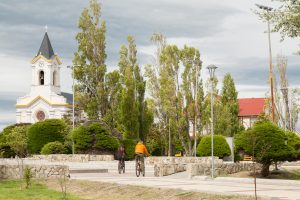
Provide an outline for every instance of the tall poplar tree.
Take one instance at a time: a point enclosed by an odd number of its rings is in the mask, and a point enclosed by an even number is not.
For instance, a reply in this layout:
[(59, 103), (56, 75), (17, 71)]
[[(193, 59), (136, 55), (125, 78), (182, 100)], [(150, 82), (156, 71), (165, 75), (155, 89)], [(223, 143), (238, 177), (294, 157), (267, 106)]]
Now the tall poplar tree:
[(235, 88), (234, 80), (233, 79), (229, 73), (227, 73), (224, 77), (223, 81), (223, 85), (221, 93), (221, 110), (219, 119), (217, 124), (216, 125), (216, 133), (225, 135), (226, 136), (232, 136), (238, 132), (240, 127), (239, 124), (238, 113), (239, 109), (237, 95), (238, 94)]
[(90, 4), (88, 8), (85, 8), (81, 14), (78, 25), (80, 32), (75, 36), (78, 43), (78, 49), (73, 60), (74, 67), (74, 77), (77, 81), (77, 98), (78, 104), (82, 106), (90, 119), (98, 119), (106, 114), (106, 108), (107, 96), (105, 90), (104, 81), (106, 70), (105, 60), (107, 56), (105, 50), (106, 45), (105, 38), (106, 28), (105, 21), (101, 20), (101, 7), (97, 0), (90, 0)]
[(124, 133), (125, 138), (139, 138), (139, 124), (138, 117), (139, 117), (137, 100), (136, 91), (137, 89), (134, 72), (136, 67), (138, 67), (136, 55), (137, 53), (136, 46), (132, 37), (128, 35), (128, 48), (124, 45), (121, 46), (120, 53), (119, 70), (121, 75), (122, 89), (120, 105), (119, 109), (120, 119), (120, 123), (122, 127)]

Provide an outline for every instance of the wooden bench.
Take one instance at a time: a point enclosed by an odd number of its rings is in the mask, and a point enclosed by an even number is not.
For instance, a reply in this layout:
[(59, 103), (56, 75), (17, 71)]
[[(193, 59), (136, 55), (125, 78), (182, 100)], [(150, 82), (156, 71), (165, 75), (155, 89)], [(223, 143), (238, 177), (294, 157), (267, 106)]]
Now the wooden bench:
[(253, 160), (252, 156), (244, 156), (243, 160), (246, 161), (252, 161)]

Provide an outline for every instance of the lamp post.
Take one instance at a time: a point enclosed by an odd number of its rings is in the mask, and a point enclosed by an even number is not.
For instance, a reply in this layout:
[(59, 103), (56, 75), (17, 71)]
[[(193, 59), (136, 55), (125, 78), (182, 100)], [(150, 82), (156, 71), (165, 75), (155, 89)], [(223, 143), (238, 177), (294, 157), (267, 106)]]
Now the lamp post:
[(214, 65), (210, 65), (206, 68), (209, 70), (209, 74), (211, 83), (211, 157), (212, 161), (210, 162), (212, 162), (211, 177), (213, 180), (214, 176), (214, 136), (213, 119), (213, 81), (215, 70), (218, 68)]
[(275, 122), (275, 105), (274, 101), (273, 86), (273, 79), (272, 62), (272, 55), (271, 46), (270, 29), (270, 25), (269, 12), (272, 11), (273, 8), (257, 4), (255, 5), (260, 9), (267, 11), (268, 15), (267, 21), (268, 31), (268, 35), (269, 53), (269, 79), (270, 83), (271, 97), (271, 101), (272, 107), (271, 105), (272, 117), (272, 121)]
[[(74, 106), (75, 102), (75, 97), (74, 93), (75, 95), (74, 80), (74, 66), (68, 66), (66, 67), (72, 69), (72, 91), (73, 95), (72, 100), (72, 130), (74, 130), (75, 126), (75, 104)], [(74, 144), (74, 141), (72, 137), (72, 152), (73, 156), (75, 152)]]

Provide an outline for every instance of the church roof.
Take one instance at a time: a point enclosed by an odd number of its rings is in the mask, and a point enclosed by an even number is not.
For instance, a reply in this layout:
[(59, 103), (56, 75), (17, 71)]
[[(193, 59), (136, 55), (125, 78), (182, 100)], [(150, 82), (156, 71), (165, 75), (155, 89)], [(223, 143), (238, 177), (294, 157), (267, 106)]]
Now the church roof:
[(61, 95), (65, 97), (67, 101), (68, 104), (72, 105), (73, 103), (73, 94), (64, 92), (61, 92)]
[(50, 41), (48, 35), (46, 31), (45, 34), (39, 50), (37, 54), (37, 56), (41, 54), (42, 55), (46, 58), (49, 59), (53, 56), (55, 55)]

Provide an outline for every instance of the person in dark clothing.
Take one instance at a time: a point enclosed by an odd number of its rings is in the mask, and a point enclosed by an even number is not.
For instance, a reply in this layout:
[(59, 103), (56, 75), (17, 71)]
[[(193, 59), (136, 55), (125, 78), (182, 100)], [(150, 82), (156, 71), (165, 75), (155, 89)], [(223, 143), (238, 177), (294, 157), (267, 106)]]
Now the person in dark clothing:
[(118, 149), (118, 159), (119, 161), (118, 166), (118, 170), (120, 174), (123, 170), (123, 173), (125, 173), (125, 149), (124, 144), (121, 144)]

